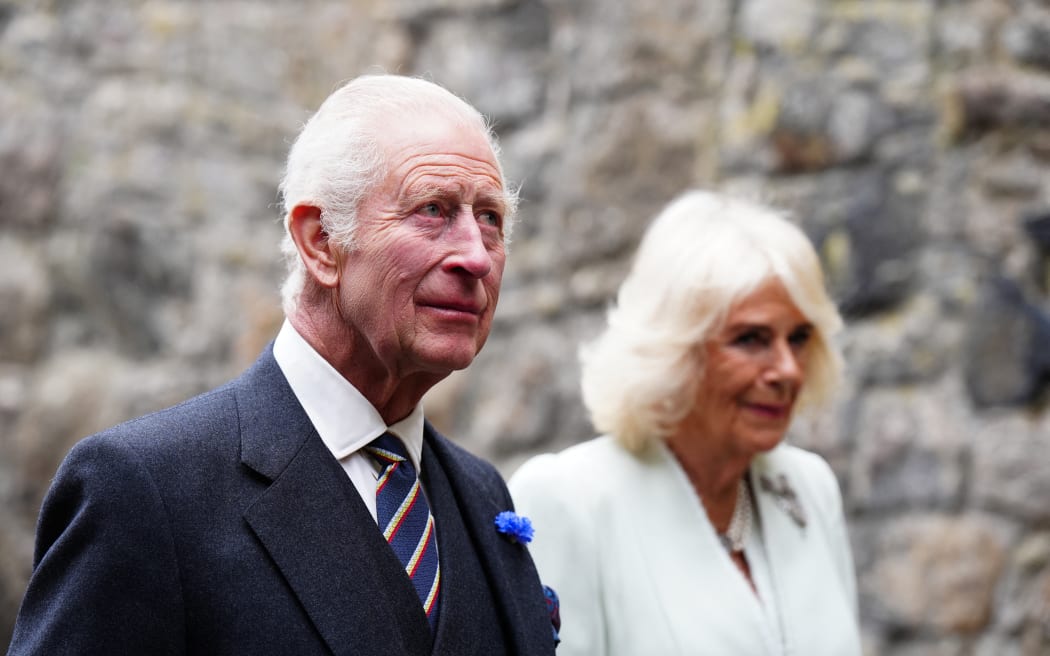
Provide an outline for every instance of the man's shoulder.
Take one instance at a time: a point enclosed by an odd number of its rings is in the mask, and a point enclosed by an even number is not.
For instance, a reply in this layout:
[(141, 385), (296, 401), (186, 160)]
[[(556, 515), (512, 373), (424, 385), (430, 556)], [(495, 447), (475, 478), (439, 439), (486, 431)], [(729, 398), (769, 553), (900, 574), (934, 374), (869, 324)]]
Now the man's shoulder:
[[(137, 451), (170, 453), (175, 450), (193, 451), (197, 443), (214, 443), (229, 435), (235, 437), (238, 433), (237, 427), (245, 413), (251, 412), (249, 405), (254, 402), (245, 391), (253, 387), (252, 381), (258, 379), (259, 361), (236, 378), (178, 403), (128, 420), (80, 440), (77, 447), (129, 447)], [(265, 361), (266, 352), (260, 360)]]
[(108, 448), (128, 447), (140, 451), (154, 451), (174, 448), (188, 439), (207, 438), (229, 433), (231, 425), (235, 424), (237, 416), (236, 401), (231, 385), (227, 383), (174, 405), (126, 421), (84, 438), (74, 448)]

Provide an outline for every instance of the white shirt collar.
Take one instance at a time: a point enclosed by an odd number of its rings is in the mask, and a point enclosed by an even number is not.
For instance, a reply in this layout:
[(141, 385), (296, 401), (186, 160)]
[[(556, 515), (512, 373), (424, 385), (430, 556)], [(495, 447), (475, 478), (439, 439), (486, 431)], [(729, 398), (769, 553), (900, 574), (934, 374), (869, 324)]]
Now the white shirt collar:
[(409, 415), (388, 427), (374, 406), (306, 341), (286, 319), (275, 340), (273, 350), (274, 356), (289, 384), (324, 443), (337, 459), (341, 460), (356, 452), (386, 431), (392, 432), (404, 442), (416, 471), (420, 471), (424, 418), (422, 403), (417, 404)]

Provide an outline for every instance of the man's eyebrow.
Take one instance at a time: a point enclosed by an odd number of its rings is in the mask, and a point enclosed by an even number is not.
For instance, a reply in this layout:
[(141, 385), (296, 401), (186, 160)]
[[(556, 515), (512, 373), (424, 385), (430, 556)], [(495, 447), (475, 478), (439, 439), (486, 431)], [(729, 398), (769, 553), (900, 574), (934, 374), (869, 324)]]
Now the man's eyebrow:
[[(464, 191), (461, 185), (450, 186), (424, 182), (420, 182), (407, 187), (400, 196), (399, 205), (403, 210), (411, 210), (426, 202), (434, 200), (448, 202), (456, 201), (464, 195)], [(490, 190), (487, 186), (477, 191), (473, 205), (496, 209), (502, 212), (506, 211), (507, 203), (505, 193), (498, 187), (493, 185)]]
[(482, 189), (478, 193), (474, 205), (498, 209), (500, 212), (505, 212), (508, 206), (506, 193), (502, 190), (494, 187), (491, 191)]
[(443, 186), (427, 183), (419, 183), (408, 186), (400, 195), (399, 204), (409, 209), (430, 200), (445, 200), (459, 192), (453, 192)]

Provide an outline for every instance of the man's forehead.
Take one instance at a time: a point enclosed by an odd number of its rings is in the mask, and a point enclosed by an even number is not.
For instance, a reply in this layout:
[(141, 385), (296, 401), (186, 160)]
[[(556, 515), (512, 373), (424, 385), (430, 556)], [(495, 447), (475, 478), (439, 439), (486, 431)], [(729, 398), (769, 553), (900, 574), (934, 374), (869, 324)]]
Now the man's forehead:
[(417, 152), (406, 157), (399, 162), (392, 162), (391, 180), (402, 195), (419, 195), (429, 193), (453, 193), (503, 197), (503, 181), (494, 159), (487, 160), (463, 153), (443, 152)]
[(491, 187), (500, 191), (503, 187), (500, 172), (493, 164), (447, 154), (432, 157), (416, 158), (405, 162), (392, 172), (399, 178), (401, 187), (430, 185), (451, 187), (469, 184), (481, 188)]
[(383, 126), (379, 144), (393, 168), (398, 168), (402, 162), (408, 164), (415, 160), (439, 163), (441, 157), (455, 157), (472, 160), (499, 171), (499, 164), (486, 131), (480, 126), (458, 119), (438, 115), (434, 116), (398, 117)]

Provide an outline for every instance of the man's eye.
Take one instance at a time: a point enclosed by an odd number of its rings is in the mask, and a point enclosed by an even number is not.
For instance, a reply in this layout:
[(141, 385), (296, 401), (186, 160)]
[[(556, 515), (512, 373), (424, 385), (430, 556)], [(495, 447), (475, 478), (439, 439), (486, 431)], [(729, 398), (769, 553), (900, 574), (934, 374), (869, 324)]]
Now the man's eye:
[(478, 221), (482, 224), (495, 227), (499, 227), (501, 224), (501, 218), (497, 213), (489, 211), (483, 211), (478, 216)]
[(424, 205), (419, 209), (419, 213), (425, 216), (436, 218), (442, 216), (442, 212), (440, 206), (436, 203), (429, 203)]

